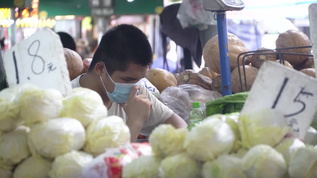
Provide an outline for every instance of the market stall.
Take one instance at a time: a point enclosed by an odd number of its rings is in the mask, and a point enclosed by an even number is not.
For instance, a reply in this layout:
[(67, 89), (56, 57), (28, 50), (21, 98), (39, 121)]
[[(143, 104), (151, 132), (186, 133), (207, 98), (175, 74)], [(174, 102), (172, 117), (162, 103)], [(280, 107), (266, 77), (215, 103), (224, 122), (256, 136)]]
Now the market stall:
[[(216, 35), (206, 43), (203, 54), (206, 66), (199, 71), (187, 70), (175, 74), (163, 69), (149, 69), (146, 78), (151, 84), (147, 89), (152, 91), (155, 96), (189, 123), (189, 128), (176, 129), (170, 125), (161, 124), (153, 130), (148, 139), (139, 141), (144, 143), (130, 142), (130, 130), (121, 117), (108, 115), (108, 111), (98, 93), (86, 88), (71, 88), (70, 80), (76, 75), (80, 75), (88, 64), (78, 63), (76, 52), (64, 50), (58, 35), (48, 28), (44, 28), (9, 49), (3, 57), (5, 71), (1, 65), (0, 72), (5, 73), (8, 87), (0, 90), (0, 177), (56, 177), (60, 178), (79, 177), (91, 178), (108, 177), (158, 177), (162, 178), (177, 177), (186, 178), (201, 177), (205, 178), (212, 177), (279, 177), (284, 178), (317, 177), (317, 122), (315, 117), (317, 105), (317, 83), (312, 50), (316, 49), (311, 40), (303, 32), (291, 30), (281, 33), (276, 41), (277, 49), (260, 49), (252, 52), (246, 48), (241, 39), (230, 33), (225, 34), (228, 41), (227, 55), (228, 65), (226, 69), (231, 80), (232, 94), (227, 95), (223, 93), (221, 81), (223, 69), (219, 60), (222, 47), (218, 41), (224, 36)], [(189, 116), (193, 107), (192, 102), (200, 103), (199, 107), (204, 111), (205, 117), (193, 121)], [(76, 69), (70, 63), (76, 65)]]

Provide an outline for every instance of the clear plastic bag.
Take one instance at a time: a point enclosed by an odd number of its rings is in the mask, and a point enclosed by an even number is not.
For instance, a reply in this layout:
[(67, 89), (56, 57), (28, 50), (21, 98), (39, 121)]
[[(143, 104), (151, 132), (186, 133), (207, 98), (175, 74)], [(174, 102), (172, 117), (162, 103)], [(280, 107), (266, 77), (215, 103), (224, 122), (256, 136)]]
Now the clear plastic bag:
[(180, 23), (183, 28), (195, 26), (202, 30), (207, 29), (207, 25), (216, 25), (217, 23), (215, 19), (214, 18), (214, 13), (210, 11), (206, 11), (203, 7), (203, 0), (183, 0), (179, 8), (177, 15), (177, 17), (180, 22)]
[(200, 102), (200, 107), (205, 113), (206, 107), (206, 102), (222, 97), (222, 94), (216, 91), (208, 90), (201, 87), (197, 85), (191, 84), (184, 84), (174, 87), (169, 87), (162, 91), (160, 96), (160, 100), (177, 114), (181, 117), (188, 123), (189, 123), (189, 114), (192, 109), (192, 102)]

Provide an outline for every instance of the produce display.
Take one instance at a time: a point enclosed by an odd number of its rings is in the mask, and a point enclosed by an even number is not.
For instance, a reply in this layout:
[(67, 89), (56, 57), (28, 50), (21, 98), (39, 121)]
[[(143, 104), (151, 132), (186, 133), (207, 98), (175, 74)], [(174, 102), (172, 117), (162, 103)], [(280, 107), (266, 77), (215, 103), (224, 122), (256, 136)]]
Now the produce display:
[[(261, 47), (255, 51), (248, 50), (242, 40), (232, 34), (228, 33), (228, 45), (230, 65), (232, 93), (236, 93), (244, 91), (249, 91), (257, 74), (256, 69), (259, 69), (264, 61), (267, 60), (275, 61), (280, 63), (295, 70), (301, 71), (309, 76), (316, 78), (316, 74), (313, 60), (311, 50), (312, 43), (306, 34), (298, 30), (289, 30), (279, 34), (276, 40), (276, 49), (269, 49)], [(206, 66), (216, 73), (221, 74), (220, 69), (220, 62), (218, 40), (218, 36), (216, 35), (207, 41), (207, 42), (203, 49), (203, 57)], [(212, 78), (211, 90), (222, 92), (221, 75)], [(241, 90), (240, 77), (242, 80), (242, 88)], [(239, 76), (238, 63), (240, 68), (240, 74)], [(245, 80), (247, 84), (247, 88), (245, 88)]]
[[(240, 77), (244, 88), (246, 77), (248, 91), (251, 87), (264, 60), (271, 60), (281, 63), (277, 50), (261, 48), (246, 58), (246, 62), (242, 63), (241, 57), (238, 67), (237, 59), (238, 55), (248, 50), (240, 39), (232, 34), (228, 34), (230, 66), (233, 95), (221, 96), (221, 81), (218, 40), (218, 35), (208, 41), (202, 54), (207, 65), (199, 71), (189, 70), (174, 74), (164, 69), (150, 69), (146, 77), (159, 91), (159, 99), (176, 113), (186, 120), (191, 109), (191, 102), (200, 102), (206, 113), (206, 118), (190, 124), (188, 128), (176, 129), (170, 125), (162, 124), (156, 127), (144, 143), (130, 143), (130, 130), (121, 117), (108, 115), (108, 111), (99, 95), (95, 91), (85, 88), (74, 88), (70, 96), (64, 96), (56, 89), (43, 89), (27, 84), (6, 88), (0, 91), (0, 178), (20, 178), (24, 177), (41, 178), (49, 177), (54, 178), (103, 178), (146, 178), (150, 177), (167, 178), (237, 178), (257, 178), (261, 177), (280, 178), (313, 178), (317, 176), (317, 119), (314, 119), (304, 139), (300, 139), (293, 136), (285, 116), (278, 111), (270, 108), (244, 113), (239, 113), (250, 92), (242, 92), (240, 84)], [(283, 63), (294, 70), (298, 70), (310, 76), (315, 77), (314, 65), (310, 56), (311, 52), (305, 49), (287, 49), (287, 52), (297, 52), (307, 55), (294, 57), (286, 54)], [(296, 31), (287, 31), (279, 36), (276, 42), (278, 48), (312, 45), (303, 33)], [(84, 67), (74, 51), (64, 49), (71, 80), (81, 74)], [(242, 72), (239, 76), (238, 68)]]
[(13, 178), (24, 177), (40, 178), (47, 177), (80, 177), (83, 166), (87, 163), (93, 160), (94, 157), (104, 152), (106, 148), (118, 147), (130, 144), (130, 133), (128, 128), (122, 119), (115, 116), (107, 116), (107, 109), (104, 105), (100, 96), (92, 90), (84, 88), (79, 88), (73, 89), (73, 94), (64, 98), (57, 89), (42, 89), (30, 84), (25, 84), (3, 89), (0, 92), (0, 174), (0, 178), (15, 177)]

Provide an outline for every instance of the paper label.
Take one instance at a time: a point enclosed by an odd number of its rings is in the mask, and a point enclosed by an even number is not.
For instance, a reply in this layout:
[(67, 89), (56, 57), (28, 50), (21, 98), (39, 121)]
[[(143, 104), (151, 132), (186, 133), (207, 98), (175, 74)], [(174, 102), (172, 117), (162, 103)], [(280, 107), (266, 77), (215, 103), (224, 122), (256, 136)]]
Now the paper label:
[(44, 89), (53, 88), (57, 89), (65, 96), (69, 95), (72, 89), (62, 44), (58, 35), (49, 28), (46, 27), (41, 29), (34, 34), (28, 38), (23, 40), (9, 50), (5, 52), (4, 59), (4, 65), (6, 72), (7, 80), (9, 87), (19, 84), (29, 83)]
[(277, 109), (279, 111), (288, 119), (289, 126), (291, 126), (293, 135), (301, 139), (303, 139), (311, 123), (317, 108), (317, 80), (300, 72), (271, 61), (265, 61), (262, 65), (253, 84), (248, 97), (241, 112), (242, 113), (255, 111), (267, 108)]

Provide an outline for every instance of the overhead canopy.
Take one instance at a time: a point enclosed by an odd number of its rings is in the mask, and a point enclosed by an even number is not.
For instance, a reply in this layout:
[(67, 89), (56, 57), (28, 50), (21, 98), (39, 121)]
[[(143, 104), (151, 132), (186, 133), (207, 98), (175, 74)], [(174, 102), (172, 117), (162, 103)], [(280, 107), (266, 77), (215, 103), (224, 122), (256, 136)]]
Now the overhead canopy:
[[(89, 0), (40, 0), (39, 3), (40, 11), (46, 11), (49, 17), (60, 15), (72, 15), (91, 16), (91, 10)], [(152, 14), (156, 13), (157, 8), (163, 7), (163, 0), (135, 0), (130, 2), (127, 0), (113, 0), (113, 11), (115, 15), (119, 15), (142, 14)]]
[(91, 11), (89, 3), (89, 0), (39, 0), (39, 12), (44, 11), (46, 11), (48, 17), (53, 17), (59, 15), (72, 15), (89, 16), (91, 15)]

